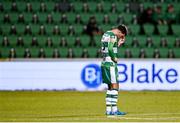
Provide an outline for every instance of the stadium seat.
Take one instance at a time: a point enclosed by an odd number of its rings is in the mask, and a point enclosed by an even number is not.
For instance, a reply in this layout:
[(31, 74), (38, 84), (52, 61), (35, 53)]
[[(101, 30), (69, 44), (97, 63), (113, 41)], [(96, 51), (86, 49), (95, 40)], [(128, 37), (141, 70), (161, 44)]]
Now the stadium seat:
[(53, 46), (57, 48), (58, 48), (60, 43), (61, 37), (59, 36), (52, 36), (51, 39), (52, 37)]
[(140, 50), (139, 48), (131, 48), (131, 51), (133, 58), (139, 58)]
[(33, 14), (28, 12), (23, 12), (25, 23), (29, 23), (28, 24), (32, 22), (32, 18)]
[(152, 36), (151, 39), (152, 37), (154, 47), (157, 48), (161, 47), (160, 46), (161, 37), (157, 36)]
[(16, 53), (16, 57), (19, 58), (23, 58), (24, 56), (24, 48), (22, 48), (16, 47), (15, 49)]
[(54, 48), (49, 48), (45, 47), (43, 48), (45, 52), (46, 58), (52, 58), (53, 54)]
[(173, 23), (172, 28), (173, 34), (177, 36), (180, 36), (180, 25), (174, 24)]
[(143, 49), (145, 50), (147, 58), (153, 58), (154, 50), (154, 48), (147, 48)]
[(17, 5), (18, 11), (21, 12), (25, 11), (26, 7), (26, 2), (24, 1), (16, 1)]
[(52, 12), (54, 8), (55, 4), (54, 1), (44, 1), (48, 12)]
[(39, 19), (40, 24), (45, 24), (46, 23), (47, 15), (49, 14), (42, 12), (37, 14)]
[(79, 47), (80, 48), (72, 48), (76, 58), (81, 58), (83, 49)]
[(173, 48), (173, 50), (175, 54), (175, 58), (180, 58), (180, 48)]
[(33, 36), (26, 35), (28, 36), (23, 36), (24, 44), (24, 46), (30, 48), (31, 47), (32, 37)]
[(166, 36), (168, 31), (168, 26), (166, 25), (157, 25), (158, 31), (161, 36)]
[(31, 46), (30, 51), (32, 59), (33, 58), (38, 58), (39, 50), (39, 48), (32, 48)]
[(62, 58), (66, 58), (68, 53), (68, 48), (61, 47), (59, 50), (60, 52), (60, 54)]
[(17, 24), (15, 25), (17, 32), (17, 34), (20, 35), (24, 34), (25, 29), (25, 25), (23, 24)]
[(145, 33), (147, 36), (151, 36), (154, 32), (154, 26), (150, 24), (144, 24), (143, 26)]
[(8, 58), (9, 56), (9, 52), (10, 48), (8, 47), (0, 47), (1, 55), (2, 58)]
[(10, 1), (4, 0), (2, 1), (1, 1), (4, 7), (4, 11), (6, 12), (10, 12), (12, 4), (12, 2)]
[(19, 37), (13, 35), (9, 35), (8, 37), (9, 41), (11, 47), (16, 47), (17, 42), (17, 38)]
[(120, 58), (124, 58), (125, 54), (125, 52), (126, 48), (122, 47), (121, 47), (119, 48), (118, 49), (118, 57)]
[(89, 47), (90, 40), (89, 36), (85, 35), (81, 36), (80, 35), (81, 42), (83, 47)]
[(159, 48), (161, 58), (167, 58), (168, 54), (168, 48)]
[(135, 24), (128, 25), (129, 29), (130, 28), (132, 35), (136, 36), (137, 35), (139, 34), (140, 30), (140, 26)]
[(12, 23), (14, 24), (17, 23), (19, 14), (15, 12), (10, 12), (9, 14), (11, 22)]
[(172, 36), (166, 36), (167, 42), (168, 42), (168, 46), (169, 48), (173, 48), (174, 46), (175, 41), (176, 37)]
[(97, 54), (97, 50), (99, 50), (95, 47), (90, 47), (86, 50), (88, 50), (89, 56), (91, 58), (95, 58)]
[(76, 37), (74, 36), (67, 36), (66, 38), (68, 46), (69, 47), (74, 47)]
[(47, 37), (45, 36), (37, 36), (37, 40), (40, 47), (45, 47), (46, 45)]
[(146, 46), (146, 41), (147, 37), (145, 36), (138, 35), (137, 38), (139, 42), (141, 48), (147, 47)]
[(3, 35), (8, 35), (10, 32), (11, 25), (9, 24), (4, 24), (0, 25), (1, 26)]

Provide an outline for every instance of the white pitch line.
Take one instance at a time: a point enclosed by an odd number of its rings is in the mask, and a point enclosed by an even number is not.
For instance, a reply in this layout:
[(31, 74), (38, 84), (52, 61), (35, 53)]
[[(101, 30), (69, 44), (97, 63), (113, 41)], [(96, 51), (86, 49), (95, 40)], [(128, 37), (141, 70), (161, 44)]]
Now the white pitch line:
[(167, 117), (163, 118), (165, 117), (153, 118), (147, 118), (133, 117), (114, 117), (112, 118), (121, 119), (125, 119), (129, 120), (127, 119), (136, 120), (157, 120), (155, 121), (160, 120), (176, 120), (180, 119), (180, 117)]
[(153, 113), (141, 114), (142, 113), (136, 114), (126, 114), (129, 116), (153, 116), (166, 115), (180, 115), (180, 113), (159, 113), (155, 112), (157, 113)]

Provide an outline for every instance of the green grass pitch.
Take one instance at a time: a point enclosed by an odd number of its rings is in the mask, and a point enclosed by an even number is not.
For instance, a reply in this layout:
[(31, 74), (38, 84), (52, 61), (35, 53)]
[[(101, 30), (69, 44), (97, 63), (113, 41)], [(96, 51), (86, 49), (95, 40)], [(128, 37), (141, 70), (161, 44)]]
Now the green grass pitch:
[(27, 121), (34, 122), (32, 121), (39, 122), (43, 121), (50, 122), (48, 121), (55, 122), (72, 122), (70, 121), (77, 122), (92, 122), (96, 121), (101, 122), (117, 122), (121, 121), (128, 122), (134, 121), (132, 122), (180, 122), (180, 91), (119, 91), (119, 102), (118, 104), (122, 111), (126, 111), (128, 114), (124, 116), (112, 118), (107, 117), (104, 115), (105, 111), (105, 92), (88, 92), (66, 91), (13, 91), (15, 92), (9, 91), (0, 91), (0, 122), (11, 121), (23, 122)]

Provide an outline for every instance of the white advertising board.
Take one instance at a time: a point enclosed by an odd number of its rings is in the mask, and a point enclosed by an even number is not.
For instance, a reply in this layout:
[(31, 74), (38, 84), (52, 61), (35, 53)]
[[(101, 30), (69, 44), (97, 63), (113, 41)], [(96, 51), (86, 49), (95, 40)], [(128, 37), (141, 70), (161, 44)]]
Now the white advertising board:
[[(102, 83), (100, 64), (101, 64), (100, 60), (93, 60), (69, 60), (63, 61), (65, 60), (55, 61), (34, 61), (30, 62), (28, 61), (4, 62), (0, 62), (0, 90), (37, 90), (35, 89), (44, 90), (66, 90), (70, 89), (83, 91), (84, 90), (102, 90), (106, 88), (106, 85)], [(180, 61), (178, 60), (172, 61), (174, 60), (130, 60), (122, 60), (118, 63), (119, 77), (119, 81), (121, 90), (180, 90)]]

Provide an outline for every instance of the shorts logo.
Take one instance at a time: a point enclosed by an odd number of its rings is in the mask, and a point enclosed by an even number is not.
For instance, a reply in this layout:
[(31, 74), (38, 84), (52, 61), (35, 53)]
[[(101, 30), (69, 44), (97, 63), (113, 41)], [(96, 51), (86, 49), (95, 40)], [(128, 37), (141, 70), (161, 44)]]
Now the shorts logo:
[(85, 66), (82, 71), (81, 74), (81, 79), (84, 84), (89, 88), (94, 88), (98, 87), (101, 83), (102, 78), (101, 75), (101, 70), (99, 66), (95, 64), (90, 64), (86, 66)]

